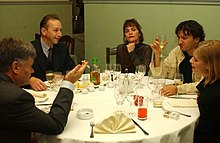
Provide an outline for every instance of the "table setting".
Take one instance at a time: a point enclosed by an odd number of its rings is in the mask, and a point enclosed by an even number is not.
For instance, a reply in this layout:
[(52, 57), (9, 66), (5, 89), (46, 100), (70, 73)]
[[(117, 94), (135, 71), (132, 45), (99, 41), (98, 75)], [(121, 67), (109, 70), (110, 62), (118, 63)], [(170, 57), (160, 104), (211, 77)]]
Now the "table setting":
[[(75, 85), (74, 97), (67, 124), (63, 132), (59, 135), (55, 136), (38, 134), (38, 143), (58, 143), (62, 142), (67, 143), (71, 142), (82, 143), (95, 142), (99, 143), (122, 142), (139, 142), (160, 143), (167, 142), (171, 143), (184, 142), (191, 142), (193, 139), (193, 133), (195, 124), (199, 116), (199, 112), (196, 105), (188, 106), (187, 105), (191, 100), (195, 101), (196, 95), (181, 95), (170, 97), (163, 97), (163, 103), (161, 107), (154, 107), (153, 103), (154, 95), (152, 95), (152, 91), (147, 84), (148, 84), (148, 76), (144, 76), (141, 81), (142, 86), (129, 86), (129, 82), (139, 83), (131, 80), (130, 79), (134, 78), (134, 74), (129, 74), (129, 81), (123, 86), (131, 91), (131, 87), (138, 87), (132, 93), (132, 95), (137, 95), (137, 97), (134, 96), (130, 103), (124, 96), (123, 103), (119, 106), (115, 97), (115, 80), (113, 83), (114, 87), (109, 87), (107, 83), (112, 83), (111, 78), (107, 81), (103, 82), (101, 81), (100, 85), (94, 88), (92, 91), (88, 89), (93, 86), (90, 82), (89, 84), (89, 79), (86, 79), (87, 86), (81, 85)], [(36, 106), (46, 112), (48, 112), (51, 105), (58, 91), (59, 90), (36, 91), (24, 89), (34, 96), (39, 95), (44, 95), (45, 101), (36, 101)], [(141, 103), (143, 105), (143, 99), (147, 99), (147, 114), (144, 120), (138, 119), (138, 109)], [(78, 82), (82, 84), (88, 74), (84, 74)], [(166, 84), (170, 84), (174, 81), (166, 79)], [(84, 87), (88, 92), (84, 93), (81, 91)], [(171, 102), (179, 102), (179, 107)], [(134, 115), (132, 116), (127, 113), (133, 111)], [(99, 86), (104, 86), (104, 90), (100, 90)], [(122, 78), (119, 75), (118, 79)], [(126, 75), (122, 73), (123, 77)]]

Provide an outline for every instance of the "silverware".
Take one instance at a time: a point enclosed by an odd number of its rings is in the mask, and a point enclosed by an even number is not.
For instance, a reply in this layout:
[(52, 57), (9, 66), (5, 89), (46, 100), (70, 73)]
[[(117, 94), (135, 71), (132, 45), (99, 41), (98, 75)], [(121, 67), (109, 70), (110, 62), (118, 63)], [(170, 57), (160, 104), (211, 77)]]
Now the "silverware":
[(149, 133), (142, 128), (136, 121), (132, 119), (132, 120), (134, 123), (136, 125), (143, 131), (145, 135), (149, 135)]
[(165, 109), (162, 105), (162, 109), (166, 112), (175, 112), (179, 114), (187, 117), (191, 117), (191, 115), (183, 113), (178, 111), (173, 110), (169, 110)]
[(51, 106), (53, 104), (51, 103), (36, 103), (35, 106)]
[(185, 97), (173, 96), (168, 96), (168, 98), (181, 99), (192, 99), (196, 100), (196, 98), (190, 97)]
[(95, 122), (94, 121), (90, 121), (91, 131), (90, 138), (94, 138), (93, 127), (95, 126)]

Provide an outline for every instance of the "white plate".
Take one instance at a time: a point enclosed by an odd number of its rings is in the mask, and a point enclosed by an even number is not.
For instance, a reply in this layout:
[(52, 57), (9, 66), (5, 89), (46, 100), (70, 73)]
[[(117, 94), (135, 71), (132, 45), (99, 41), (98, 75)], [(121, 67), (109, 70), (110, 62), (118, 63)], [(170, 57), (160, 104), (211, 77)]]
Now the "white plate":
[(81, 108), (83, 109), (79, 109), (77, 112), (77, 117), (82, 120), (87, 120), (93, 118), (94, 114), (92, 109), (86, 108)]
[(47, 94), (44, 93), (43, 97), (33, 96), (35, 100), (35, 103), (44, 102), (48, 100), (49, 99), (47, 95)]

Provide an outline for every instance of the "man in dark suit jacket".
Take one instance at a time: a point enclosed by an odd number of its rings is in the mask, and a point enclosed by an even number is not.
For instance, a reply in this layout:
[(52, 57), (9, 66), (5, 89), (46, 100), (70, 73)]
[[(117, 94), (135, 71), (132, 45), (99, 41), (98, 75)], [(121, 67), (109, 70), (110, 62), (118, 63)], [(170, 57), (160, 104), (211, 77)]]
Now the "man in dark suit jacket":
[(5, 38), (0, 41), (0, 106), (0, 143), (31, 143), (31, 132), (37, 132), (45, 134), (55, 135), (59, 134), (63, 131), (67, 121), (71, 106), (73, 98), (74, 83), (80, 78), (85, 69), (88, 62), (84, 61), (83, 60), (82, 65), (78, 65), (67, 74), (55, 99), (48, 114), (40, 110), (35, 106), (34, 99), (32, 95), (19, 87), (28, 83), (32, 73), (34, 72), (32, 65), (36, 56), (35, 50), (31, 43), (25, 42), (21, 40), (10, 38)]
[[(34, 72), (31, 77), (30, 82), (31, 87), (35, 90), (46, 90), (47, 88), (43, 81), (46, 81), (46, 71), (51, 70), (57, 72), (61, 72), (66, 75), (66, 71), (68, 71), (75, 67), (73, 60), (70, 56), (69, 50), (66, 45), (62, 43), (58, 43), (59, 40), (62, 35), (62, 25), (60, 20), (58, 16), (54, 14), (49, 14), (45, 16), (44, 16), (40, 23), (40, 36), (34, 41), (31, 42), (34, 47), (36, 51), (37, 56), (34, 62), (33, 66)], [(49, 51), (51, 50), (52, 54)]]

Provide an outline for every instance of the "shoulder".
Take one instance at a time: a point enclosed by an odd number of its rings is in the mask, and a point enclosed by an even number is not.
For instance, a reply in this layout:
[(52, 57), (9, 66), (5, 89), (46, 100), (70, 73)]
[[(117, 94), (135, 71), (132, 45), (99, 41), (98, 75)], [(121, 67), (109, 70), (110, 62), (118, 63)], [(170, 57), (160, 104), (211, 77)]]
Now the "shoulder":
[(174, 54), (174, 55), (178, 56), (182, 55), (180, 56), (184, 56), (183, 52), (182, 51), (179, 46), (177, 46), (173, 48), (170, 52), (170, 54)]
[(33, 46), (35, 49), (39, 49), (41, 46), (41, 44), (40, 39), (36, 39), (36, 40), (30, 42)]
[(1, 86), (0, 91), (1, 89), (0, 93), (7, 93), (7, 95), (1, 97), (1, 102), (8, 103), (12, 104), (13, 103), (18, 100), (27, 100), (27, 99), (29, 100), (33, 97), (31, 96), (30, 95), (30, 94), (18, 86), (14, 84), (9, 82), (5, 82), (4, 84), (0, 84)]
[(119, 44), (116, 48), (118, 52), (121, 51), (126, 48), (126, 45), (124, 44)]
[(120, 49), (126, 47), (126, 45), (124, 44), (119, 44), (117, 47), (117, 49)]

